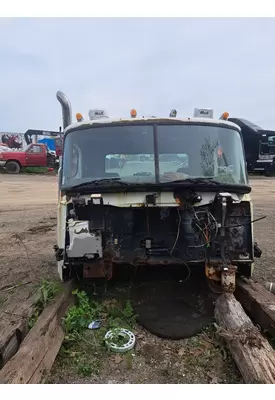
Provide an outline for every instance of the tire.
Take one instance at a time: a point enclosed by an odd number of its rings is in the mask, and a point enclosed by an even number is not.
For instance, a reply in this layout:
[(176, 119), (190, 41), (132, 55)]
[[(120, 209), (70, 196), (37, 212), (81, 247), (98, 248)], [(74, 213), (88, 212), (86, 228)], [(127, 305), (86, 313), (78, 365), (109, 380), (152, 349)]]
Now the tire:
[(19, 174), (21, 172), (21, 168), (20, 164), (16, 161), (8, 161), (6, 164), (5, 169), (8, 174)]

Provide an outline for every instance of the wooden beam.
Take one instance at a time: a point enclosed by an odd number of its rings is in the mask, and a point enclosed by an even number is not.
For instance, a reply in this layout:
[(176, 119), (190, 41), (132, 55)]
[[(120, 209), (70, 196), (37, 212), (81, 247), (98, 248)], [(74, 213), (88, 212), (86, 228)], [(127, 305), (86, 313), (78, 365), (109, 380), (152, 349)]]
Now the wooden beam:
[(218, 332), (224, 339), (243, 377), (245, 383), (252, 384), (275, 384), (275, 352), (267, 340), (261, 334), (244, 311), (241, 305), (231, 293), (227, 293), (222, 295), (216, 300), (215, 311), (215, 317), (219, 325)]
[(44, 382), (60, 349), (64, 337), (64, 333), (61, 324), (61, 320), (72, 301), (72, 285), (69, 281), (64, 287), (62, 294), (55, 301), (48, 305), (39, 317), (36, 323), (25, 338), (16, 354), (8, 361), (0, 371), (0, 383), (13, 384), (26, 384), (30, 383), (35, 384)]
[(32, 295), (27, 287), (26, 289), (20, 292), (15, 302), (13, 302), (6, 308), (0, 311), (0, 368), (16, 353), (28, 330), (28, 321), (32, 314), (35, 308), (35, 304), (39, 297), (39, 292), (36, 290)]
[(271, 336), (275, 337), (275, 295), (268, 291), (264, 286), (249, 279), (243, 278), (237, 280), (237, 285), (236, 287), (235, 296), (242, 305), (244, 309), (254, 322), (258, 325), (264, 330), (269, 332)]

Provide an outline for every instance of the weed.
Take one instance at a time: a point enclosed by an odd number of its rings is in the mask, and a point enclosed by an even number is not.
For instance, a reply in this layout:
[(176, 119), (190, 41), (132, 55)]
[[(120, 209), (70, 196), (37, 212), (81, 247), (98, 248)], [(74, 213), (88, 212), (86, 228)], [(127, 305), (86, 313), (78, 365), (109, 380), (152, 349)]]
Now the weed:
[(91, 376), (94, 371), (94, 365), (90, 362), (84, 357), (78, 357), (76, 360), (76, 370), (77, 374), (86, 377)]
[(81, 333), (85, 329), (86, 329), (91, 321), (99, 317), (100, 311), (100, 306), (95, 302), (91, 303), (86, 293), (83, 291), (74, 290), (73, 293), (76, 297), (77, 303), (75, 306), (71, 307), (67, 315), (64, 320), (64, 324), (67, 335), (72, 336)]
[(120, 347), (127, 343), (128, 341), (128, 337), (126, 337), (119, 331), (121, 330), (117, 328), (113, 328), (115, 329), (112, 329), (112, 337), (108, 339), (107, 339), (104, 341), (111, 344), (112, 343)]
[(40, 314), (41, 313), (37, 310), (35, 310), (31, 316), (28, 321), (28, 330), (32, 329), (38, 319), (38, 318)]
[[(90, 300), (87, 294), (83, 291), (76, 290), (72, 293), (76, 296), (76, 304), (70, 308), (66, 316), (63, 321), (66, 335), (61, 349), (60, 356), (66, 354), (66, 362), (70, 359), (69, 365), (74, 367), (79, 375), (86, 376), (91, 376), (92, 373), (96, 374), (99, 373), (101, 363), (103, 358), (111, 352), (106, 346), (104, 338), (107, 331), (116, 328), (130, 328), (134, 326), (135, 318), (131, 304), (128, 300), (124, 305), (115, 300), (105, 300), (102, 304), (96, 301)], [(101, 327), (92, 331), (88, 329), (88, 325), (95, 320), (100, 320)], [(125, 338), (121, 338), (121, 336), (117, 334), (117, 344), (125, 344)], [(131, 367), (131, 361), (129, 361), (129, 370)]]
[(80, 363), (78, 364), (77, 373), (80, 375), (85, 376), (83, 377), (91, 376), (91, 375), (93, 371), (92, 366), (88, 364), (84, 363)]
[(42, 283), (39, 288), (40, 294), (39, 298), (36, 304), (37, 308), (43, 310), (52, 298), (53, 299), (61, 290), (61, 288), (59, 283), (51, 281), (43, 280)]
[(136, 319), (136, 315), (134, 315), (133, 309), (131, 305), (130, 301), (126, 301), (125, 305), (115, 305), (111, 307), (106, 306), (105, 311), (108, 316), (107, 323), (107, 325), (108, 329), (119, 328), (123, 327), (126, 328), (130, 329), (135, 325)]
[(72, 293), (76, 295), (77, 304), (75, 306), (71, 307), (67, 315), (64, 320), (65, 331), (68, 336), (79, 338), (79, 334), (88, 327), (89, 323), (98, 319), (104, 322), (105, 328), (104, 330), (122, 327), (130, 328), (134, 325), (136, 316), (133, 313), (133, 308), (128, 300), (123, 308), (118, 304), (101, 304), (95, 301), (90, 301), (87, 294), (83, 291), (76, 290)]
[(28, 322), (28, 329), (32, 328), (36, 322), (39, 316), (44, 309), (48, 304), (56, 295), (61, 290), (61, 286), (56, 282), (51, 281), (43, 280), (40, 286), (39, 287), (39, 295), (38, 299), (35, 304), (35, 309)]
[(131, 352), (129, 352), (125, 355), (126, 361), (126, 366), (128, 370), (131, 370), (133, 367), (133, 356)]

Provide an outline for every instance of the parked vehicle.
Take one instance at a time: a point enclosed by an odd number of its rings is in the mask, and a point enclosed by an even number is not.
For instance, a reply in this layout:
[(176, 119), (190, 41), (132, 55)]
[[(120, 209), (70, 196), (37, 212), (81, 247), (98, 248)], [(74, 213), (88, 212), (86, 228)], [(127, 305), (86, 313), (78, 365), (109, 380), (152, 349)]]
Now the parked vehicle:
[(245, 119), (241, 118), (227, 118), (227, 120), (233, 122), (241, 128), (241, 132), (243, 140), (248, 172), (251, 173), (262, 173), (268, 176), (275, 172), (275, 131), (269, 130), (265, 130), (259, 126)]
[(46, 145), (42, 144), (30, 144), (22, 151), (5, 151), (0, 153), (0, 167), (4, 167), (8, 174), (19, 174), (23, 167), (54, 167), (58, 165), (57, 161), (56, 156), (49, 151)]
[(33, 140), (34, 137), (39, 138), (37, 142), (37, 143), (44, 144), (48, 147), (48, 151), (49, 151), (58, 158), (61, 156), (62, 152), (62, 140), (60, 132), (54, 131), (47, 131), (28, 129), (24, 134), (25, 143), (28, 145), (32, 143), (36, 143)]

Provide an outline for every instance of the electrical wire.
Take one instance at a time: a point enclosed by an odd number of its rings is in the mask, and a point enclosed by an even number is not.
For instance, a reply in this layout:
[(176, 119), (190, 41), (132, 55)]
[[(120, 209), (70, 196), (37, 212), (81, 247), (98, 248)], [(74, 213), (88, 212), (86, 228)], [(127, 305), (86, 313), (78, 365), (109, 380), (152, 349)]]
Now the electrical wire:
[(261, 217), (252, 221), (246, 222), (241, 224), (233, 225), (223, 226), (223, 228), (228, 228), (239, 227), (251, 224), (257, 222), (266, 218), (268, 217), (266, 216), (262, 216), (264, 217)]
[(190, 278), (191, 274), (191, 271), (187, 263), (182, 260), (183, 259), (176, 257), (178, 258), (176, 258), (172, 256), (171, 257), (176, 261), (181, 261), (187, 269), (188, 271), (188, 276), (183, 280), (181, 280), (181, 282), (185, 282), (186, 281)]
[(179, 218), (177, 231), (177, 235), (173, 246), (170, 252), (170, 256), (176, 261), (178, 261), (182, 262), (187, 269), (188, 271), (188, 277), (181, 281), (183, 282), (187, 281), (190, 277), (191, 275), (191, 271), (187, 263), (180, 258), (179, 257), (175, 257), (174, 258), (173, 253), (175, 249), (180, 235), (180, 231), (181, 221), (182, 220), (179, 208), (177, 208), (177, 210)]
[(174, 251), (178, 241), (180, 234), (180, 233), (181, 217), (180, 212), (178, 207), (177, 210), (179, 218), (177, 231), (177, 235), (173, 246), (170, 252), (170, 256), (173, 257), (172, 254)]
[[(217, 237), (219, 227), (217, 222), (215, 218), (211, 212), (207, 211), (198, 211), (198, 212), (193, 209), (194, 214), (196, 219), (199, 222), (197, 223), (193, 220), (198, 229), (201, 231), (205, 239), (206, 239), (205, 242), (199, 245), (193, 246), (187, 246), (190, 248), (198, 248), (205, 247), (203, 246), (209, 247), (210, 243)], [(207, 214), (208, 222), (208, 224), (205, 223), (205, 221), (204, 221), (205, 225), (203, 229), (199, 226), (200, 220), (198, 217), (198, 213), (199, 214), (202, 213)], [(210, 235), (213, 230), (212, 226), (212, 222), (210, 221), (209, 216), (211, 217), (215, 225), (215, 233), (213, 237), (209, 238), (208, 231), (210, 231)]]

